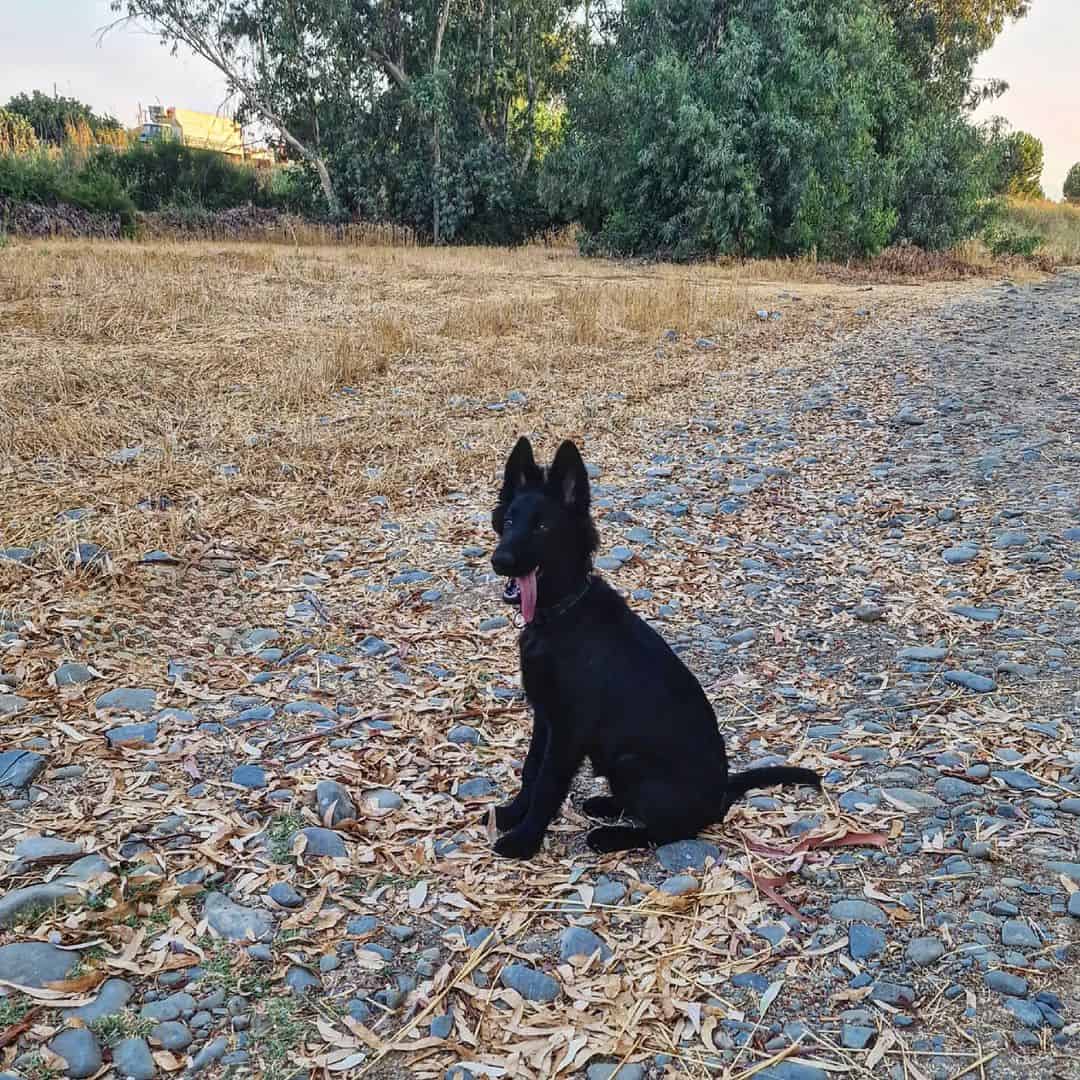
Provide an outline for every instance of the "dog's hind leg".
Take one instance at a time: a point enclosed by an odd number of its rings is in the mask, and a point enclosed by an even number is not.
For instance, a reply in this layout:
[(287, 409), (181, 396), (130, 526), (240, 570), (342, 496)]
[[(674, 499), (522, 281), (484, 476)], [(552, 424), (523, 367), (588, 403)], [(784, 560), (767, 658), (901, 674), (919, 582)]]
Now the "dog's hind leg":
[(585, 800), (582, 805), (583, 812), (588, 816), (598, 818), (617, 818), (622, 816), (625, 812), (624, 808), (620, 801), (613, 795), (606, 796), (594, 796)]
[(597, 827), (587, 832), (587, 843), (592, 850), (601, 853), (608, 853), (649, 847), (651, 842), (648, 830), (644, 828), (628, 826), (608, 826)]

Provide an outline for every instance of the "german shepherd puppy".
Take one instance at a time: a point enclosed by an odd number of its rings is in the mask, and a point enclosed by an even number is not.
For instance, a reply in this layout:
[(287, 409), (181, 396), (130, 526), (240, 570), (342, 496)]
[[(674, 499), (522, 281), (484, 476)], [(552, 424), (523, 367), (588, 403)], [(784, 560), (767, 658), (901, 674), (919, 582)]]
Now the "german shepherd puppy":
[(730, 774), (715, 714), (700, 684), (655, 630), (642, 620), (608, 584), (591, 572), (599, 537), (590, 514), (590, 481), (575, 443), (563, 441), (549, 469), (538, 467), (529, 441), (522, 436), (510, 454), (492, 523), (500, 539), (491, 559), (495, 572), (508, 579), (503, 599), (519, 607), (525, 624), (518, 643), (523, 686), (534, 713), (533, 732), (523, 768), (520, 793), (496, 809), (496, 824), (503, 834), (494, 845), (497, 854), (524, 859), (538, 852), (548, 826), (558, 812), (583, 761), (589, 757), (595, 773), (608, 779), (611, 795), (587, 799), (585, 813), (603, 819), (631, 818), (640, 824), (607, 825), (590, 830), (587, 841), (596, 852), (611, 852), (686, 839), (723, 819), (732, 802), (750, 790), (779, 784), (822, 785), (817, 773), (801, 767), (771, 767)]

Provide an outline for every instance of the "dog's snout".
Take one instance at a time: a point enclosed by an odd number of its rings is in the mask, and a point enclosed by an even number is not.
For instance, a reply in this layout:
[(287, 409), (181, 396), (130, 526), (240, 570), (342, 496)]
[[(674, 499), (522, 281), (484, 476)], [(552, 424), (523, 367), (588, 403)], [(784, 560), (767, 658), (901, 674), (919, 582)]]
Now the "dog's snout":
[(514, 558), (510, 553), (498, 547), (493, 554), (491, 560), (492, 567), (497, 574), (504, 576), (510, 576), (514, 567)]

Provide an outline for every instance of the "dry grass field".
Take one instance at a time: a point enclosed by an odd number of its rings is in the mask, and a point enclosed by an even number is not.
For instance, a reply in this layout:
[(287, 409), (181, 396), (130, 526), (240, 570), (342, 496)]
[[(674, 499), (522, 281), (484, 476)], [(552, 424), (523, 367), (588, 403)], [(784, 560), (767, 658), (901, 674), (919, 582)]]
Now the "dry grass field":
[[(490, 488), (501, 451), (523, 427), (543, 435), (574, 435), (615, 448), (705, 390), (719, 372), (785, 362), (859, 329), (872, 316), (935, 302), (954, 285), (887, 284), (887, 274), (848, 274), (807, 263), (772, 263), (722, 268), (632, 267), (582, 259), (567, 249), (483, 250), (178, 243), (102, 244), (69, 242), (14, 244), (0, 255), (0, 539), (6, 547), (45, 543), (58, 561), (75, 535), (63, 511), (93, 507), (92, 537), (122, 566), (153, 548), (183, 555), (186, 545), (237, 540), (268, 555), (319, 521), (346, 520), (360, 499), (379, 494), (393, 498), (396, 512), (458, 491)], [(527, 406), (505, 404), (511, 390), (526, 396)], [(756, 313), (780, 308), (783, 318), (772, 322)]]
[[(959, 633), (936, 584), (936, 512), (883, 476), (909, 428), (895, 418), (906, 393), (937, 390), (919, 343), (856, 364), (860, 345), (1002, 279), (1006, 268), (894, 252), (861, 269), (783, 262), (680, 267), (586, 261), (562, 246), (515, 251), (156, 240), (142, 243), (14, 242), (0, 249), (0, 550), (0, 746), (30, 778), (0, 804), (4, 854), (36, 833), (82, 846), (22, 860), (0, 899), (0, 979), (15, 945), (38, 944), (67, 976), (0, 1000), (0, 1065), (36, 1077), (63, 1075), (60, 1006), (87, 1002), (107, 978), (127, 981), (131, 1003), (92, 1029), (107, 1068), (121, 1036), (149, 1037), (161, 1076), (216, 1048), (202, 1076), (437, 1078), (465, 1060), (473, 1077), (582, 1080), (589, 1065), (644, 1062), (649, 1074), (747, 1079), (787, 1059), (799, 1076), (981, 1076), (995, 1055), (960, 1031), (944, 982), (922, 985), (926, 1030), (944, 1031), (935, 1057), (884, 1011), (877, 1043), (839, 1047), (838, 1011), (866, 1003), (869, 988), (850, 989), (846, 929), (827, 941), (811, 931), (840, 895), (889, 904), (891, 965), (924, 923), (896, 899), (942, 852), (897, 867), (896, 846), (915, 827), (906, 804), (839, 805), (865, 763), (804, 734), (809, 719), (778, 686), (812, 694), (817, 723), (880, 691), (871, 666), (904, 643)], [(565, 436), (578, 440), (595, 472), (604, 545), (625, 535), (640, 551), (614, 571), (641, 611), (688, 645), (739, 763), (769, 752), (844, 777), (813, 801), (793, 795), (740, 807), (707, 838), (725, 847), (682, 891), (657, 887), (667, 874), (652, 852), (598, 859), (582, 845), (583, 818), (569, 803), (540, 855), (523, 866), (491, 858), (491, 805), (513, 786), (529, 723), (517, 686), (516, 636), (486, 576), (490, 507), (507, 449), (526, 431), (545, 455)], [(983, 710), (937, 688), (911, 698), (919, 723), (866, 735), (866, 767), (909, 766), (1007, 719), (1009, 744), (1029, 749), (1015, 720), (1031, 703)], [(194, 971), (201, 1027), (181, 1002), (191, 1047), (168, 1049), (137, 1009), (172, 992)], [(563, 956), (568, 922), (598, 932), (613, 956)], [(895, 622), (867, 623), (849, 613), (879, 587), (895, 602)], [(77, 849), (101, 856), (76, 886), (62, 883)], [(544, 969), (539, 997), (521, 990), (516, 967)], [(886, 539), (911, 507), (910, 549)], [(979, 580), (989, 593), (1015, 580), (999, 565)], [(767, 442), (769, 476), (743, 478)], [(782, 1017), (828, 1022), (789, 1037)], [(980, 1006), (980, 1040), (1004, 1020)], [(762, 591), (775, 562), (792, 575)], [(736, 490), (737, 514), (716, 509)]]

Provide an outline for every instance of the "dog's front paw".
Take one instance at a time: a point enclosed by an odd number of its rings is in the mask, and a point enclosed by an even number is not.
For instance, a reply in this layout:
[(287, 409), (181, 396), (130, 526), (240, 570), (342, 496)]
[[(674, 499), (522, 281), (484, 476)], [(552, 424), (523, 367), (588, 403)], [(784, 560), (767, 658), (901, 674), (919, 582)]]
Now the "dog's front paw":
[(543, 838), (542, 834), (538, 836), (531, 832), (520, 829), (516, 829), (506, 833), (495, 842), (494, 849), (498, 855), (509, 858), (524, 859), (532, 857), (541, 847)]
[(495, 821), (497, 829), (501, 832), (506, 832), (517, 827), (525, 818), (528, 808), (528, 802), (519, 795), (508, 802), (495, 807)]

